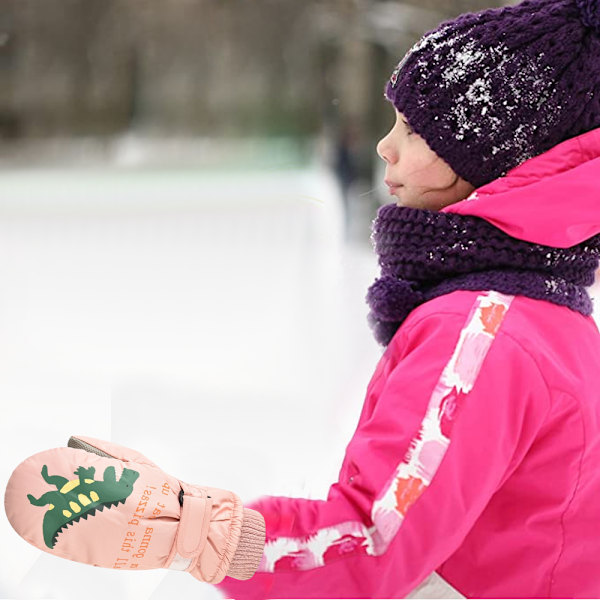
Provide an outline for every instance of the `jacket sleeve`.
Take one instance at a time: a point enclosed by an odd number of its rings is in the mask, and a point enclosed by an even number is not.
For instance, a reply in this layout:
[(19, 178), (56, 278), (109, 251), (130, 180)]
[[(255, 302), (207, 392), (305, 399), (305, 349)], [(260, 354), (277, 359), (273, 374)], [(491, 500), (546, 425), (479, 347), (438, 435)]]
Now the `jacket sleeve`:
[(356, 431), (347, 448), (338, 481), (330, 487), (327, 500), (264, 496), (247, 505), (263, 514), (266, 524), (266, 546), (257, 572), (245, 582), (226, 578), (217, 586), (226, 598), (403, 598), (454, 553), (496, 491), (521, 461), (547, 416), (550, 400), (546, 384), (533, 358), (515, 339), (500, 328), (513, 296), (499, 295), (494, 303), (484, 292), (478, 296), (468, 316), (455, 313), (430, 314), (399, 330), (383, 355), (371, 379)]

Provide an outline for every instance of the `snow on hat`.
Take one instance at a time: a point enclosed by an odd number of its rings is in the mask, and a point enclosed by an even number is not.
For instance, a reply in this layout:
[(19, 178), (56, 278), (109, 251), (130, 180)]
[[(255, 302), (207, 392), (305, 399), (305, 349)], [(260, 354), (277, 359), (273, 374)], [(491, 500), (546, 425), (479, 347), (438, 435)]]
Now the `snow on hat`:
[(445, 21), (422, 37), (396, 66), (385, 86), (384, 96), (406, 117), (413, 130), (423, 137), (433, 151), (450, 165), (458, 175), (477, 188), (503, 175), (526, 160), (542, 153), (563, 141), (600, 126), (600, 0), (524, 0), (520, 4), (463, 14), (452, 20)]

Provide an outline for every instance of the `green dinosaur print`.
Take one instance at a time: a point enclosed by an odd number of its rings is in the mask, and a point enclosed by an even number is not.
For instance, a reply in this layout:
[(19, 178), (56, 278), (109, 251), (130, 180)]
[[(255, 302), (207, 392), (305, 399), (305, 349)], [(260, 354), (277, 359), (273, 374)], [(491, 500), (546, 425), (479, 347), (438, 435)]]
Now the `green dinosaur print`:
[(105, 506), (109, 508), (125, 501), (133, 490), (133, 485), (139, 476), (138, 472), (127, 468), (123, 469), (120, 479), (116, 480), (115, 467), (109, 466), (104, 470), (103, 481), (94, 481), (95, 467), (86, 468), (80, 465), (73, 473), (79, 478), (70, 480), (59, 475), (48, 476), (48, 467), (44, 465), (41, 471), (42, 478), (48, 483), (56, 486), (57, 490), (49, 491), (37, 499), (29, 493), (27, 497), (32, 505), (39, 506), (50, 505), (44, 516), (43, 525), (44, 541), (49, 548), (53, 549), (59, 533), (66, 527), (82, 518), (87, 519), (87, 517), (95, 514), (96, 510), (102, 511)]

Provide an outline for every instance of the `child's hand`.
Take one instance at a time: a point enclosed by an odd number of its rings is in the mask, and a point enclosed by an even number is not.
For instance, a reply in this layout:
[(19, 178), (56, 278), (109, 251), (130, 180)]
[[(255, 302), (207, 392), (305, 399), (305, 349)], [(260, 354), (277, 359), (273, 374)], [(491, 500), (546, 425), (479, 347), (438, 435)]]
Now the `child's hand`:
[(226, 575), (238, 579), (249, 579), (257, 570), (265, 545), (265, 522), (259, 512), (244, 508), (238, 496), (226, 490), (190, 485), (167, 474), (145, 456), (124, 446), (89, 437), (78, 436), (69, 438), (68, 447), (50, 449), (31, 456), (16, 468), (8, 482), (5, 497), (5, 509), (12, 527), (28, 542), (49, 553), (79, 562), (116, 569), (138, 569), (169, 568), (188, 571), (199, 580), (215, 584), (221, 582)]

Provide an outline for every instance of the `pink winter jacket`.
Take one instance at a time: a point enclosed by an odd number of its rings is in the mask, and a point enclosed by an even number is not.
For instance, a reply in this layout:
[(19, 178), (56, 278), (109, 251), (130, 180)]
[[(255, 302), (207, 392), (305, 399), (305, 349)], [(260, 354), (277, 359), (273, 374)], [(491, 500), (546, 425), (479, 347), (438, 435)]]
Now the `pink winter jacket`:
[[(550, 302), (491, 291), (457, 291), (417, 306), (404, 321), (380, 359), (369, 383), (355, 434), (349, 442), (337, 482), (333, 483), (326, 499), (262, 497), (245, 505), (260, 512), (266, 520), (266, 547), (257, 573), (245, 582), (226, 577), (218, 586), (227, 598), (404, 598), (434, 571), (467, 598), (600, 598), (600, 334), (593, 318)], [(505, 176), (477, 189), (466, 199), (441, 211), (481, 217), (515, 238), (556, 247), (569, 247), (600, 233), (600, 132), (600, 128), (569, 140), (515, 168)]]

